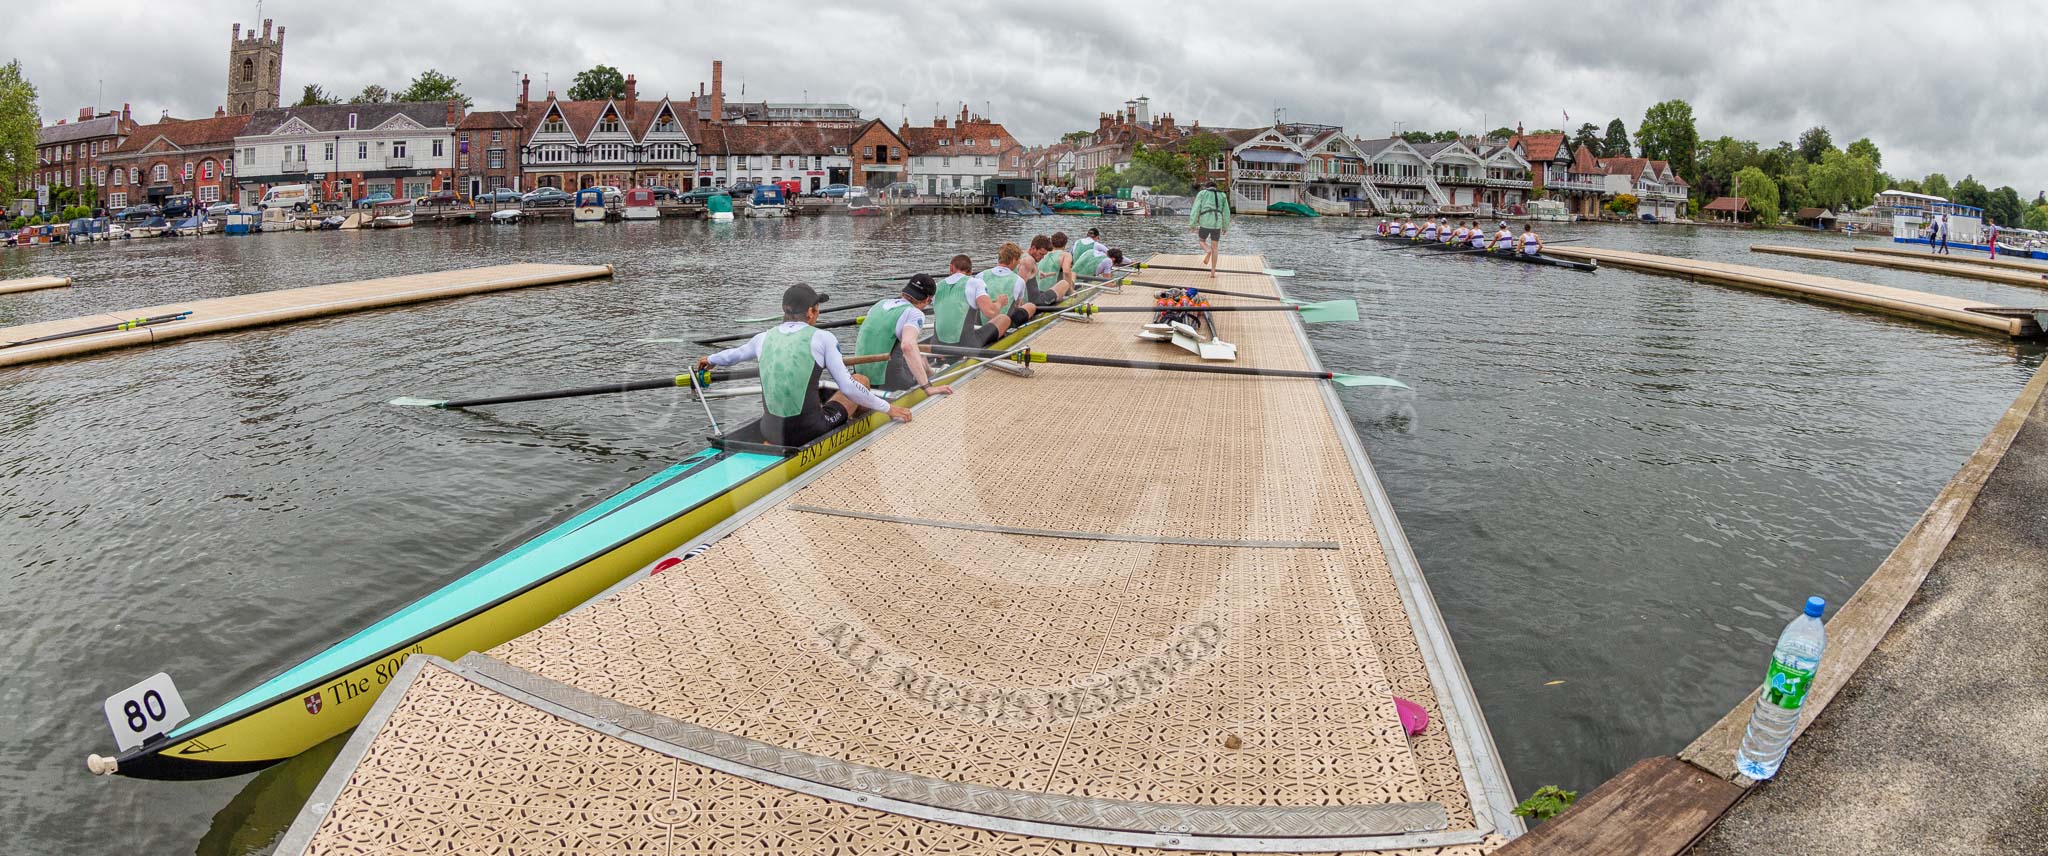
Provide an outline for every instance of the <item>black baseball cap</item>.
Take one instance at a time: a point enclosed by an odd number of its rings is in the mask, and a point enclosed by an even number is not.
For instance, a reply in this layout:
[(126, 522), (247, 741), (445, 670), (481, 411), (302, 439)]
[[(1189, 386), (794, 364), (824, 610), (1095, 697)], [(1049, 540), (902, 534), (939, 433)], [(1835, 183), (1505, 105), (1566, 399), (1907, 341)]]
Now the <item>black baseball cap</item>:
[(916, 301), (930, 299), (936, 292), (936, 282), (931, 275), (924, 273), (919, 273), (911, 276), (901, 293), (906, 297)]
[(782, 306), (785, 313), (792, 314), (800, 314), (815, 306), (825, 302), (828, 295), (818, 292), (806, 283), (798, 283), (785, 290), (782, 300)]

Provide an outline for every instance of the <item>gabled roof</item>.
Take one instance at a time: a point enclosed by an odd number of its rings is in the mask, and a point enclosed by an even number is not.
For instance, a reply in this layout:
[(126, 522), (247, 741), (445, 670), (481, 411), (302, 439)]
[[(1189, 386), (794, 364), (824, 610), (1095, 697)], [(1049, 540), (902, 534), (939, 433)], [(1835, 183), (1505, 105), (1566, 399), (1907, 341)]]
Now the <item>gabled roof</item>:
[(1561, 132), (1553, 134), (1532, 134), (1518, 135), (1510, 140), (1509, 145), (1513, 145), (1518, 142), (1522, 144), (1528, 160), (1532, 162), (1557, 160), (1563, 151), (1567, 136)]
[(1433, 161), (1439, 157), (1448, 154), (1463, 154), (1478, 159), (1478, 155), (1460, 141), (1456, 140), (1436, 141), (1414, 145), (1414, 150), (1426, 160)]
[(118, 135), (120, 128), (120, 115), (106, 115), (90, 119), (39, 128), (37, 146), (68, 143), (79, 140)]
[[(1017, 144), (1002, 124), (991, 122), (969, 122), (964, 125), (950, 124), (946, 127), (904, 127), (898, 130), (910, 155), (944, 154), (997, 154), (1007, 150)], [(1001, 141), (997, 147), (987, 147), (989, 138)], [(976, 140), (974, 147), (963, 147), (963, 140)], [(938, 144), (942, 138), (949, 144), (943, 147)]]
[(703, 127), (700, 135), (693, 137), (701, 155), (829, 155), (833, 147), (850, 145), (851, 136), (846, 128), (823, 128), (811, 126), (723, 125)]
[(621, 120), (625, 133), (636, 141), (644, 138), (664, 106), (670, 107), (686, 134), (694, 140), (697, 134), (691, 119), (692, 112), (687, 105), (678, 106), (665, 98), (658, 101), (641, 100), (632, 102), (611, 99), (576, 101), (548, 100), (534, 105), (523, 117), (524, 130), (529, 138), (538, 132), (545, 118), (557, 112), (561, 115), (571, 136), (578, 142), (586, 142), (595, 131), (598, 124), (607, 113), (615, 113)]
[(470, 113), (459, 121), (456, 127), (460, 130), (516, 129), (521, 127), (518, 113), (511, 111), (480, 111)]
[(251, 121), (252, 115), (241, 115), (192, 120), (164, 119), (155, 124), (139, 127), (119, 146), (114, 150), (113, 154), (136, 154), (142, 152), (158, 140), (163, 140), (171, 149), (187, 149), (210, 146), (232, 146), (234, 140)]
[(1587, 146), (1581, 145), (1574, 151), (1573, 158), (1568, 168), (1568, 172), (1578, 174), (1601, 175), (1606, 174), (1601, 159), (1595, 156)]
[(1702, 206), (1702, 211), (1723, 211), (1731, 213), (1737, 213), (1749, 210), (1749, 204), (1745, 198), (1735, 197), (1720, 197)]
[[(362, 130), (378, 128), (396, 120), (401, 124), (409, 122), (425, 128), (450, 128), (448, 117), (451, 101), (431, 101), (426, 102), (395, 102), (380, 104), (345, 104), (283, 107), (258, 110), (250, 115), (241, 136), (260, 136), (278, 133), (295, 120), (317, 133), (346, 131), (350, 129), (349, 116), (356, 115), (355, 129)], [(456, 113), (460, 116), (461, 108), (456, 104)]]
[(1426, 156), (1422, 155), (1416, 146), (1399, 137), (1390, 137), (1367, 139), (1354, 139), (1355, 145), (1369, 156), (1376, 157), (1389, 151), (1397, 149), (1426, 160)]

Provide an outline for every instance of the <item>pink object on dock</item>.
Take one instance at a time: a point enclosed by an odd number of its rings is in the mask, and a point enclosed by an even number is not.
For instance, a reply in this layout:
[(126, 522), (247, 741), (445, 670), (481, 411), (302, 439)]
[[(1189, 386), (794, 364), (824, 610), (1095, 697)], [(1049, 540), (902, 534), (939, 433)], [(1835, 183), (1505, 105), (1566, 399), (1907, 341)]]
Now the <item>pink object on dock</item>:
[(1428, 712), (1420, 705), (1401, 697), (1395, 697), (1394, 701), (1398, 715), (1406, 733), (1410, 736), (1418, 735), (1427, 729), (1430, 721)]

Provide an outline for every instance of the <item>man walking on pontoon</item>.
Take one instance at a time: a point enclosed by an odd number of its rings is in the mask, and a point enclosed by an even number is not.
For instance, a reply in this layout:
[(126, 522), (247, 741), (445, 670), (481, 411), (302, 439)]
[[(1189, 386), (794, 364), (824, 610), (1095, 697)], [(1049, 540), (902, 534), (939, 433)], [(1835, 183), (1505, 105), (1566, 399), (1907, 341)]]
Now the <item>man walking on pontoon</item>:
[(1203, 262), (1209, 270), (1210, 278), (1214, 277), (1220, 255), (1220, 240), (1230, 223), (1231, 214), (1228, 199), (1213, 180), (1206, 183), (1203, 189), (1195, 198), (1191, 212), (1190, 227), (1196, 233), (1205, 253)]

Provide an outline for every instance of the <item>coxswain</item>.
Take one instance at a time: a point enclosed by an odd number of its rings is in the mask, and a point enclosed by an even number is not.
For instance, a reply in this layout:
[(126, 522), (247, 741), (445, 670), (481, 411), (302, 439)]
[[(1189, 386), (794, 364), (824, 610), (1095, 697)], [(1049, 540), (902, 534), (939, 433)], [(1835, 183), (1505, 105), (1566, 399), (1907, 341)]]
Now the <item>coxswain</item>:
[(1488, 248), (1488, 252), (1512, 252), (1514, 235), (1503, 220), (1498, 230), (1494, 235), (1491, 243)]
[[(838, 342), (831, 332), (815, 328), (819, 306), (827, 297), (802, 282), (786, 289), (782, 303), (784, 321), (740, 346), (699, 358), (698, 371), (759, 361), (764, 413), (759, 423), (762, 438), (770, 444), (795, 447), (804, 445), (844, 425), (865, 410), (881, 411), (898, 421), (911, 422), (911, 412), (878, 396), (851, 375), (840, 354)], [(836, 391), (820, 386), (821, 379), (827, 374), (839, 386)]]
[(889, 355), (887, 363), (868, 363), (854, 367), (854, 371), (867, 379), (869, 388), (891, 391), (922, 389), (931, 394), (947, 395), (953, 391), (947, 385), (931, 385), (931, 367), (920, 346), (926, 326), (924, 311), (931, 306), (938, 289), (936, 281), (928, 274), (920, 273), (912, 276), (897, 297), (883, 299), (868, 309), (858, 329), (854, 352), (856, 356)]
[(1389, 234), (1389, 229), (1390, 225), (1389, 221), (1382, 219), (1377, 226), (1377, 233), (1381, 236), (1385, 236)]
[(1532, 224), (1527, 227), (1517, 241), (1522, 254), (1526, 256), (1534, 256), (1540, 254), (1542, 249), (1542, 242), (1539, 236), (1535, 233)]
[(1024, 253), (1015, 243), (1006, 243), (999, 249), (998, 264), (977, 276), (972, 273), (972, 260), (964, 254), (953, 256), (949, 276), (939, 283), (935, 301), (936, 337), (941, 343), (983, 348), (1036, 315), (1037, 306), (1026, 300), (1026, 283), (1015, 269)]

